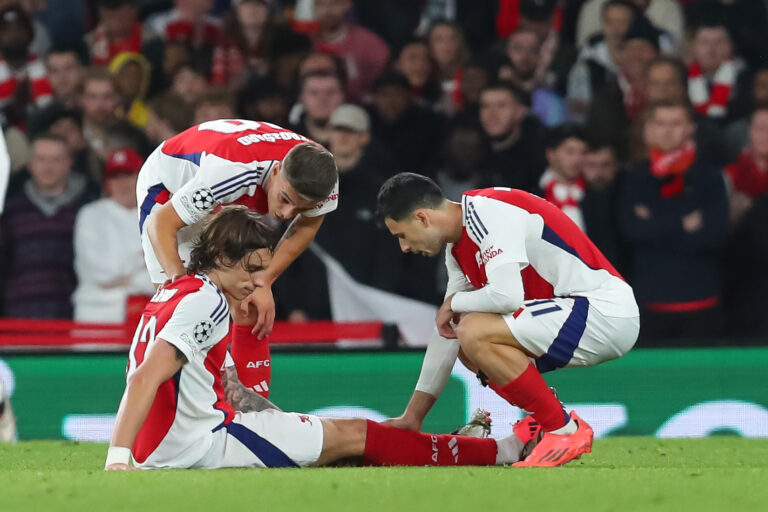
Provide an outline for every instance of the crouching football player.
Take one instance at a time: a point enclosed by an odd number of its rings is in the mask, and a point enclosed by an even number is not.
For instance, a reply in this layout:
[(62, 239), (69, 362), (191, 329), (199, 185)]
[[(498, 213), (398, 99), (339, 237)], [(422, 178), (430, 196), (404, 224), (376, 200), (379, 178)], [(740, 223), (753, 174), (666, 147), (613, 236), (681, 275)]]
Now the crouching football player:
[(543, 438), (526, 460), (516, 465), (551, 466), (563, 464), (591, 450), (593, 430), (573, 413), (567, 414), (540, 374), (563, 367), (590, 366), (622, 356), (634, 346), (639, 330), (639, 311), (631, 288), (582, 231), (557, 207), (524, 191), (503, 188), (466, 191), (459, 204), (447, 200), (433, 180), (413, 173), (401, 173), (389, 179), (378, 192), (378, 209), (392, 235), (398, 238), (401, 250), (435, 257), (445, 245), (448, 282), (445, 300), (436, 316), (438, 334), (430, 341), (416, 389), (403, 415), (386, 423), (416, 432), (444, 387), (457, 357), (508, 402), (533, 414), (514, 427), (522, 441), (543, 434)]
[[(515, 435), (500, 440), (425, 434), (397, 429), (361, 419), (333, 419), (269, 409), (258, 412), (238, 412), (225, 400), (220, 371), (225, 359), (229, 304), (236, 304), (254, 291), (259, 275), (269, 266), (275, 238), (255, 214), (242, 207), (230, 207), (209, 218), (191, 253), (188, 274), (159, 289), (144, 311), (130, 349), (126, 388), (120, 404), (105, 466), (107, 470), (171, 468), (285, 467), (321, 465), (349, 457), (362, 457), (364, 463), (374, 465), (487, 465), (512, 463), (520, 459), (524, 445)], [(129, 465), (131, 454), (136, 466)]]

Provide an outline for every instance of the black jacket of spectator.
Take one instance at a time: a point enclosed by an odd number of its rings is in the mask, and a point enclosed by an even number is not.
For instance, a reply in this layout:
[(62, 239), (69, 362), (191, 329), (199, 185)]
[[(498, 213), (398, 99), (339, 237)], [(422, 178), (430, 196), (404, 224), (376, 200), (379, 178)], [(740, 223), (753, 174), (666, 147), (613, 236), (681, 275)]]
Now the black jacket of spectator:
[[(717, 167), (698, 161), (694, 162), (684, 176), (684, 192), (670, 198), (661, 198), (660, 181), (651, 174), (649, 160), (629, 164), (622, 185), (620, 223), (622, 232), (632, 251), (633, 267), (630, 280), (640, 305), (651, 303), (683, 303), (719, 297), (721, 290), (720, 256), (728, 227), (728, 207), (723, 177)], [(697, 210), (703, 215), (703, 223), (699, 230), (689, 234), (683, 228), (683, 217)], [(650, 213), (650, 218), (642, 219), (635, 212), (636, 205), (643, 205)]]
[(488, 168), (491, 172), (494, 185), (520, 189), (535, 193), (538, 189), (538, 182), (546, 166), (544, 142), (545, 129), (543, 125), (536, 117), (529, 115), (522, 122), (522, 126), (519, 138), (510, 145), (500, 150), (491, 151), (488, 162)]
[(584, 220), (586, 233), (589, 237), (618, 271), (624, 275), (627, 269), (628, 257), (625, 244), (622, 243), (618, 216), (619, 208), (620, 175), (617, 180), (603, 189), (597, 189), (587, 188), (584, 198), (580, 203), (580, 207)]
[(440, 147), (443, 135), (442, 120), (439, 115), (421, 106), (411, 105), (403, 112), (402, 116), (393, 122), (387, 122), (377, 113), (375, 109), (370, 112), (372, 135), (385, 146), (394, 159), (397, 167), (389, 171), (385, 178), (401, 171), (423, 172), (434, 161), (436, 149)]

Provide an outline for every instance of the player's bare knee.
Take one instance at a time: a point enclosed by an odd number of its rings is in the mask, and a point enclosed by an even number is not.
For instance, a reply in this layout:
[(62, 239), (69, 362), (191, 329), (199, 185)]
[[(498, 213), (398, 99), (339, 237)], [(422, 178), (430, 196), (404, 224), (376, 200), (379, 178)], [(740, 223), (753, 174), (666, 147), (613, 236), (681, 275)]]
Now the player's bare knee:
[(367, 428), (367, 424), (366, 420), (360, 419), (341, 419), (321, 418), (323, 429), (323, 445), (322, 454), (317, 464), (322, 465), (331, 463), (341, 458), (362, 455), (365, 447), (365, 443)]
[(488, 341), (482, 321), (483, 314), (477, 313), (470, 313), (462, 318), (456, 329), (457, 337), (459, 341), (461, 349), (470, 359), (473, 359), (479, 349), (481, 349), (482, 345)]

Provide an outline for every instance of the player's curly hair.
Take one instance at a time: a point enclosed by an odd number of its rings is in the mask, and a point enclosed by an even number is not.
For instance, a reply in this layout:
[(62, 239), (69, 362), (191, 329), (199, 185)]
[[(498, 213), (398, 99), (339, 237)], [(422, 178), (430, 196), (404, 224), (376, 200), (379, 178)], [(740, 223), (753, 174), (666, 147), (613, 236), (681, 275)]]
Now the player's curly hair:
[(225, 267), (230, 268), (237, 264), (248, 254), (256, 250), (265, 249), (273, 251), (278, 240), (277, 233), (266, 224), (261, 217), (244, 206), (235, 205), (225, 207), (219, 212), (211, 216), (206, 220), (201, 235), (192, 248), (188, 269), (189, 273), (202, 273), (218, 268)]

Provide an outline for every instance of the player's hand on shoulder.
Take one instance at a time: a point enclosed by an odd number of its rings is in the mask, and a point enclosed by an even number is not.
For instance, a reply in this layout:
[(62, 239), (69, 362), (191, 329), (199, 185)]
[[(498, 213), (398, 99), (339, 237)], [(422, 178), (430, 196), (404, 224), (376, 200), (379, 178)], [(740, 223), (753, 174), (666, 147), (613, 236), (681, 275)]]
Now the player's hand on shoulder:
[(139, 469), (128, 464), (120, 463), (114, 463), (105, 467), (105, 471), (131, 471)]
[(455, 319), (456, 315), (451, 308), (451, 300), (453, 295), (446, 298), (446, 299), (439, 309), (436, 316), (436, 325), (439, 333), (443, 338), (456, 339), (457, 335), (451, 322)]
[(275, 306), (273, 294), (270, 286), (257, 287), (242, 303), (241, 308), (245, 314), (248, 312), (249, 307), (255, 307), (257, 318), (252, 333), (256, 335), (260, 339), (262, 339), (270, 334), (273, 328), (275, 316)]

